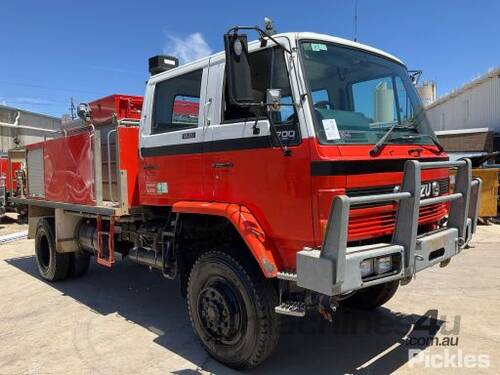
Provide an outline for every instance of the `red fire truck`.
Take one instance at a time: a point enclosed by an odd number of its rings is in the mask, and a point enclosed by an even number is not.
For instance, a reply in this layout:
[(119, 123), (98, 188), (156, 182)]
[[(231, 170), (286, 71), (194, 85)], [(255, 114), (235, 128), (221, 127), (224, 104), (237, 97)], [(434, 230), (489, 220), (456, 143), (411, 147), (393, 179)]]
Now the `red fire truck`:
[[(35, 239), (36, 262), (42, 278), (53, 281), (84, 275), (89, 266), (89, 255), (94, 255), (98, 264), (109, 268), (122, 257), (160, 271), (167, 278), (180, 280), (180, 291), (186, 296), (192, 325), (204, 348), (218, 360), (234, 368), (249, 368), (265, 361), (279, 340), (279, 313), (301, 317), (310, 309), (318, 309), (328, 320), (339, 304), (368, 310), (386, 303), (400, 286), (410, 282), (415, 273), (437, 264), (444, 266), (463, 249), (475, 231), (480, 181), (471, 179), (470, 160), (450, 162), (432, 132), (405, 65), (396, 57), (368, 46), (335, 37), (310, 33), (275, 34), (256, 28), (236, 27), (224, 35), (225, 51), (179, 67), (175, 58), (160, 56), (150, 59), (150, 75), (144, 98), (117, 94), (77, 108), (81, 120), (64, 130), (64, 136), (26, 147), (26, 194), (12, 200), (29, 206), (29, 237)], [(260, 39), (248, 45), (244, 29), (256, 29)], [(450, 169), (455, 169), (454, 188), (450, 190)]]
[[(23, 173), (21, 162), (13, 160), (9, 162), (9, 156), (0, 156), (0, 218), (8, 211), (16, 211), (15, 205), (10, 202), (8, 198), (18, 195), (18, 190), (21, 188), (18, 184), (18, 180), (23, 177), (19, 174)], [(23, 212), (20, 211), (21, 217)], [(23, 206), (19, 206), (20, 210)]]

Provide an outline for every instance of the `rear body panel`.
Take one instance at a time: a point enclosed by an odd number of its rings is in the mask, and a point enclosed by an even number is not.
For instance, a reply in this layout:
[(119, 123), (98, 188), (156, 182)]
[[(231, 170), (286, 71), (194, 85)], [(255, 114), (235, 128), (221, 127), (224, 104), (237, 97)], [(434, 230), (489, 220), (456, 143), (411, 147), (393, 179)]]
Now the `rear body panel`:
[(112, 95), (90, 102), (89, 105), (92, 112), (92, 118), (94, 125), (99, 126), (109, 124), (118, 119), (128, 119), (139, 120), (141, 116), (141, 112), (143, 103), (143, 97), (139, 96), (116, 94), (117, 95)]
[[(66, 136), (27, 146), (27, 198), (92, 207), (105, 205), (109, 207), (123, 206), (127, 208), (140, 207), (138, 177), (139, 166), (138, 143), (139, 127), (116, 126), (94, 130), (90, 128), (84, 128)], [(108, 195), (109, 183), (112, 183), (112, 192)], [(102, 196), (104, 188), (106, 194), (103, 202)]]
[[(86, 132), (80, 134), (49, 140), (40, 145), (43, 149), (44, 167), (45, 199), (51, 201), (56, 201), (87, 205), (96, 205), (95, 187), (94, 156), (91, 135)], [(28, 147), (28, 152), (34, 147)]]

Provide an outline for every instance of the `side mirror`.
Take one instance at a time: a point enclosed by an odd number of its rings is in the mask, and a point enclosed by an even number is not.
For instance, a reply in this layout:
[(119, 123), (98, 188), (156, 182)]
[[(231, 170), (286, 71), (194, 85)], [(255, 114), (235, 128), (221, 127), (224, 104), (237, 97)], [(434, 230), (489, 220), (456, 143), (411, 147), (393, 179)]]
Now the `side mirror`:
[(244, 106), (254, 102), (253, 94), (252, 90), (251, 73), (248, 57), (248, 51), (247, 36), (243, 34), (230, 33), (232, 34), (224, 34), (225, 57), (226, 63), (225, 67), (226, 71), (226, 82), (230, 100), (232, 104)]

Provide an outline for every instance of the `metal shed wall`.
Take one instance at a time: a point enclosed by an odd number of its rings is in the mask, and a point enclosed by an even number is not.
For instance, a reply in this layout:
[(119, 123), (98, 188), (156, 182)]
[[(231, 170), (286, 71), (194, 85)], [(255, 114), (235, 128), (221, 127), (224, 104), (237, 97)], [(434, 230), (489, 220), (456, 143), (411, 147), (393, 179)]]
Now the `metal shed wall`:
[(435, 102), (427, 107), (427, 115), (432, 126), (436, 130), (470, 129), (479, 128), (488, 128), (492, 131), (500, 132), (500, 68), (496, 68), (451, 93), (440, 98)]
[[(10, 123), (14, 123), (18, 110), (20, 113), (19, 123), (44, 129), (56, 130), (60, 130), (61, 126), (61, 119), (54, 117), (5, 106), (0, 105), (0, 121)], [(22, 146), (42, 141), (45, 139), (51, 137), (47, 133), (0, 127), (0, 152), (4, 153), (13, 148), (15, 145), (13, 141), (16, 134), (16, 131)]]

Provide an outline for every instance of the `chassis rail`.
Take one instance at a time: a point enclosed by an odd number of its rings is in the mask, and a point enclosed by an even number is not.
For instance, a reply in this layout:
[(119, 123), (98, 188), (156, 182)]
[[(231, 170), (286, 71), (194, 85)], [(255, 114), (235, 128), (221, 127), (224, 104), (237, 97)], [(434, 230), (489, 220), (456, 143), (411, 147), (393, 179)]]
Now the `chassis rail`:
[(49, 201), (40, 199), (18, 198), (14, 197), (10, 198), (10, 202), (18, 204), (29, 205), (52, 208), (60, 208), (65, 210), (83, 214), (90, 214), (108, 216), (119, 216), (122, 214), (118, 208), (101, 206), (97, 206), (83, 205), (63, 202), (59, 202)]
[[(481, 183), (481, 179), (472, 179), (471, 162), (467, 159), (451, 162), (421, 162), (409, 159), (405, 164), (401, 192), (394, 193), (371, 195), (359, 197), (337, 196), (333, 202), (325, 235), (321, 250), (304, 249), (297, 253), (297, 272), (294, 278), (298, 286), (330, 296), (337, 295), (378, 284), (400, 279), (410, 280), (414, 273), (438, 263), (445, 262), (461, 251), (471, 238), (476, 229)], [(396, 215), (395, 226), (391, 242), (365, 246), (347, 247), (347, 239), (350, 207), (369, 203), (388, 202), (399, 201)], [(453, 193), (431, 198), (421, 199), (421, 170), (456, 167), (457, 171)], [(443, 202), (450, 202), (447, 226), (436, 231), (422, 235), (417, 235), (420, 207)], [(389, 256), (400, 260), (399, 266), (386, 274), (367, 278), (361, 276), (360, 263), (364, 260)]]

